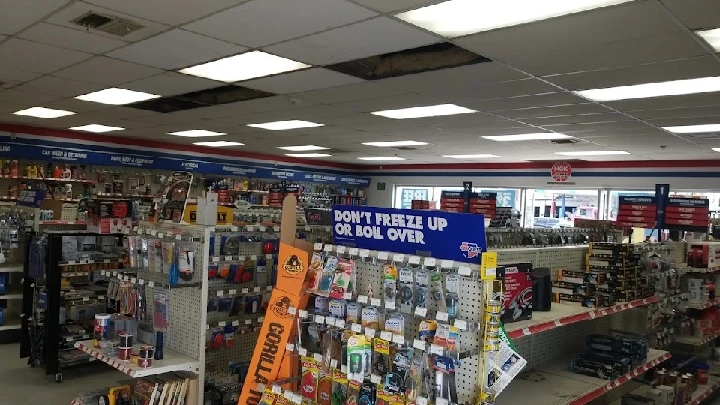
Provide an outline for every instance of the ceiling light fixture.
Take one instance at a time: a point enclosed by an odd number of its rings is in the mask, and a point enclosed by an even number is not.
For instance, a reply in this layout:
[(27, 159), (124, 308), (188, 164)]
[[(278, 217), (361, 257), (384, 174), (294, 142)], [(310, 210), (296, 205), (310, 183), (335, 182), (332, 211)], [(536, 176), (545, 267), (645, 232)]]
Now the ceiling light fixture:
[(720, 132), (720, 124), (703, 124), (699, 125), (673, 126), (665, 127), (661, 128), (670, 132), (678, 134), (701, 133), (716, 132)]
[(392, 147), (415, 146), (422, 146), (429, 144), (427, 142), (423, 142), (408, 140), (404, 141), (391, 141), (369, 142), (365, 142), (361, 144), (368, 146), (385, 147)]
[(260, 128), (270, 130), (287, 130), (301, 128), (305, 128), (320, 127), (325, 125), (308, 121), (298, 120), (289, 120), (287, 121), (279, 121), (256, 124), (249, 124), (248, 127)]
[(201, 142), (196, 142), (192, 144), (200, 146), (217, 147), (240, 146), (244, 146), (244, 144), (243, 143), (228, 141), (205, 141)]
[(477, 159), (490, 158), (494, 158), (499, 157), (499, 156), (491, 154), (466, 154), (464, 155), (444, 155), (442, 156), (446, 158), (459, 159)]
[(299, 146), (295, 146), (277, 147), (280, 149), (297, 152), (309, 151), (324, 150), (330, 149), (329, 148), (313, 145), (297, 145)]
[(551, 140), (568, 139), (573, 137), (568, 135), (557, 133), (531, 133), (529, 134), (506, 135), (492, 136), (482, 136), (482, 138), (499, 142), (514, 141), (543, 140)]
[(720, 28), (716, 29), (695, 31), (697, 35), (706, 41), (709, 45), (713, 47), (716, 52), (720, 52)]
[(180, 70), (181, 73), (229, 83), (252, 79), (312, 67), (306, 64), (260, 51), (252, 51), (241, 54), (194, 66)]
[(595, 156), (616, 155), (627, 155), (631, 153), (624, 151), (570, 151), (568, 152), (555, 152), (559, 155), (570, 156)]
[(575, 91), (573, 93), (591, 100), (600, 102), (630, 99), (650, 98), (654, 97), (680, 95), (714, 92), (720, 91), (720, 77), (717, 76), (652, 83), (648, 83), (616, 87)]
[(720, 148), (711, 148), (712, 150), (716, 152), (720, 152)]
[(218, 136), (227, 135), (226, 133), (222, 133), (206, 130), (187, 130), (183, 131), (179, 131), (170, 133), (167, 134), (172, 135), (186, 137), (201, 137)]
[(160, 98), (162, 96), (153, 94), (118, 88), (110, 88), (75, 97), (76, 99), (111, 105), (124, 105), (156, 98)]
[(331, 154), (319, 153), (300, 153), (296, 154), (285, 154), (285, 155), (290, 157), (305, 158), (315, 158), (328, 157), (332, 156)]
[(452, 115), (458, 114), (475, 113), (477, 111), (452, 104), (440, 104), (442, 105), (437, 105), (390, 110), (371, 112), (371, 114), (396, 119), (406, 119), (426, 117)]
[(361, 157), (357, 158), (358, 160), (371, 161), (398, 161), (405, 160), (405, 158), (394, 156), (390, 156), (392, 157)]
[(42, 107), (32, 107), (26, 109), (20, 110), (13, 113), (15, 115), (25, 116), (29, 116), (46, 119), (57, 118), (65, 116), (77, 114), (74, 112), (63, 110), (53, 109)]
[(114, 131), (123, 130), (126, 128), (113, 126), (108, 126), (100, 124), (87, 124), (89, 125), (79, 126), (68, 128), (71, 130), (84, 131), (86, 132), (101, 133)]
[(557, 17), (565, 15), (624, 3), (633, 0), (558, 0), (547, 2), (532, 0), (505, 0), (491, 3), (475, 0), (451, 0), (397, 14), (396, 17), (407, 22), (449, 38), (455, 37)]

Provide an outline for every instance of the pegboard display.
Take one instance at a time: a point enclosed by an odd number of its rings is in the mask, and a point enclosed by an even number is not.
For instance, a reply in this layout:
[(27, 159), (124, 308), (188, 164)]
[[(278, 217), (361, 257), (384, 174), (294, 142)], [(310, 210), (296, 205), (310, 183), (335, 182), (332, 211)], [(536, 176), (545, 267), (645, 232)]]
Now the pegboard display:
[(498, 252), (498, 264), (526, 262), (532, 263), (534, 268), (541, 267), (550, 268), (552, 280), (556, 280), (557, 270), (563, 269), (574, 271), (583, 271), (586, 267), (586, 255), (588, 252), (588, 246), (569, 246), (565, 247), (529, 248), (516, 248), (492, 250)]

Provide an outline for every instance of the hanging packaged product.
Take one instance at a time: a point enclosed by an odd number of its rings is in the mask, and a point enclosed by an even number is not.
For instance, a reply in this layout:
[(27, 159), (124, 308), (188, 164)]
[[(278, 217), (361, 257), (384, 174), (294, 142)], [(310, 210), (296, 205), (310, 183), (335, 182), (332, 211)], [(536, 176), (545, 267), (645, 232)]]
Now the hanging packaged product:
[(328, 373), (320, 371), (320, 377), (318, 385), (318, 391), (317, 400), (318, 404), (323, 405), (332, 405), (332, 400), (333, 378), (332, 373), (328, 371)]
[(411, 405), (415, 404), (419, 395), (425, 398), (428, 398), (427, 392), (424, 388), (423, 380), (423, 375), (426, 371), (428, 360), (427, 356), (423, 352), (418, 353), (416, 352), (413, 357), (405, 384), (405, 395), (407, 404)]
[(333, 373), (333, 383), (332, 398), (331, 405), (346, 405), (348, 397), (348, 379), (346, 374), (336, 369)]
[(323, 273), (324, 267), (324, 258), (323, 254), (319, 252), (312, 253), (313, 254), (306, 279), (306, 288), (308, 292), (313, 293), (317, 293)]
[(502, 320), (503, 324), (531, 319), (533, 308), (533, 296), (532, 263), (517, 263), (519, 264), (497, 266), (498, 276), (503, 279), (503, 305)]
[(275, 405), (277, 397), (275, 393), (273, 393), (271, 388), (265, 388), (263, 395), (260, 400), (260, 401), (258, 405)]
[(345, 293), (354, 293), (355, 279), (354, 261), (351, 259), (339, 259), (337, 269), (336, 269), (329, 295), (332, 298), (343, 299)]
[(405, 328), (405, 318), (400, 312), (395, 312), (390, 314), (386, 317), (384, 330), (391, 332), (393, 335), (397, 335), (404, 336)]
[(436, 399), (441, 398), (445, 399), (450, 403), (458, 403), (455, 373), (455, 363), (453, 359), (445, 356), (433, 356), (433, 368), (435, 371)]
[(314, 304), (315, 308), (315, 312), (319, 314), (327, 314), (329, 310), (329, 301), (327, 297), (321, 296), (316, 296), (315, 299)]
[(335, 256), (328, 256), (326, 260), (324, 265), (322, 274), (318, 288), (318, 294), (328, 296), (332, 287), (333, 282), (336, 270), (338, 269), (339, 259)]
[(362, 306), (356, 302), (348, 302), (346, 306), (346, 323), (359, 323), (360, 319)]
[(413, 270), (408, 268), (404, 268), (399, 271), (399, 285), (400, 307), (400, 311), (407, 314), (413, 313), (414, 304), (415, 300), (414, 295), (414, 287), (415, 289), (414, 281)]
[(369, 328), (376, 330), (379, 328), (379, 319), (378, 308), (369, 306), (363, 308), (361, 312), (361, 326)]
[(385, 381), (385, 391), (398, 395), (404, 395), (405, 391), (405, 384), (410, 368), (414, 352), (413, 348), (395, 348), (392, 358), (391, 367), (391, 372), (387, 374)]
[(320, 326), (315, 323), (302, 323), (301, 343), (301, 347), (305, 348), (311, 353), (320, 353), (321, 347), (321, 335)]
[(313, 401), (317, 401), (318, 396), (319, 370), (317, 363), (312, 357), (301, 357), (301, 363), (302, 373), (300, 387), (300, 392), (303, 398)]
[(433, 341), (434, 345), (441, 347), (443, 350), (444, 356), (457, 360), (458, 358), (458, 345), (459, 331), (457, 327), (441, 323), (437, 325), (437, 331)]
[(414, 276), (415, 278), (415, 290), (413, 296), (414, 300), (415, 312), (418, 313), (418, 308), (426, 310), (423, 312), (426, 313), (427, 308), (427, 304), (429, 279), (429, 275), (428, 271), (424, 270), (420, 270), (415, 272)]
[(386, 305), (391, 302), (391, 303), (395, 304), (397, 296), (397, 292), (398, 270), (393, 263), (386, 263), (383, 268), (383, 295)]
[(344, 320), (346, 315), (346, 306), (345, 301), (340, 300), (336, 299), (331, 299), (329, 302), (329, 312), (330, 316), (336, 319), (340, 319)]
[(456, 273), (450, 273), (445, 278), (445, 295), (446, 311), (450, 319), (455, 319), (457, 316), (457, 309), (459, 305), (460, 280), (460, 276)]
[[(178, 267), (179, 271), (179, 281), (175, 281), (181, 283), (188, 283), (192, 282), (195, 272), (195, 252), (187, 247), (184, 246), (179, 249), (179, 263)], [(171, 285), (173, 284), (171, 279)]]
[(169, 314), (168, 308), (169, 308), (170, 291), (166, 289), (160, 289), (153, 292), (153, 328), (157, 331), (167, 331), (169, 324), (168, 314)]
[(351, 380), (348, 383), (348, 394), (347, 405), (358, 405), (359, 403), (360, 397), (361, 383), (357, 381)]
[(363, 335), (356, 335), (348, 338), (347, 349), (347, 367), (348, 373), (355, 375), (361, 375), (364, 377), (369, 377), (371, 369), (371, 356), (372, 347), (371, 343), (367, 337)]
[(358, 405), (372, 405), (376, 404), (376, 385), (371, 383), (363, 383), (360, 388), (360, 392), (359, 396)]
[(436, 321), (431, 319), (427, 319), (420, 322), (418, 329), (419, 329), (418, 335), (418, 339), (424, 341), (428, 343), (433, 343), (437, 330), (438, 325)]
[(446, 303), (444, 295), (444, 290), (442, 281), (442, 274), (438, 272), (434, 272), (430, 274), (430, 280), (428, 288), (430, 301), (436, 307), (438, 312), (446, 312)]
[(390, 357), (390, 342), (379, 338), (373, 338), (373, 352), (371, 373), (378, 382), (390, 371), (391, 358)]

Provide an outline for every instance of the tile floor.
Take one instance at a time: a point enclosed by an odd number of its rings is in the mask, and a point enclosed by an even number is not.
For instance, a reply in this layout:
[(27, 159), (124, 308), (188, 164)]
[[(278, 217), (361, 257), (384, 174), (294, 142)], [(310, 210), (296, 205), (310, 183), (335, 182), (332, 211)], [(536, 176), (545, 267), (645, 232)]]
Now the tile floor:
[(125, 380), (127, 376), (101, 363), (90, 366), (64, 371), (62, 383), (56, 383), (54, 376), (46, 376), (43, 368), (30, 368), (27, 364), (27, 359), (19, 359), (19, 344), (0, 345), (0, 405), (25, 405), (29, 404), (56, 405), (68, 405), (81, 392), (113, 385), (120, 380)]

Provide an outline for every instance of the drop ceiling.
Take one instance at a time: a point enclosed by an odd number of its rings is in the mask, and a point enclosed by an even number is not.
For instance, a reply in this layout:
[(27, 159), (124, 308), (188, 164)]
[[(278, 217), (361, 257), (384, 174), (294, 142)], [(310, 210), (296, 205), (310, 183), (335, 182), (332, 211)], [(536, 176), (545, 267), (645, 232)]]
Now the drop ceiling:
[[(720, 57), (693, 32), (720, 27), (720, 0), (638, 0), (570, 15), (449, 39), (397, 19), (397, 13), (441, 2), (437, 0), (122, 0), (44, 0), (0, 0), (0, 123), (60, 129), (95, 124), (126, 128), (110, 135), (188, 145), (195, 142), (220, 140), (245, 144), (226, 149), (283, 155), (285, 146), (316, 145), (328, 148), (325, 161), (377, 165), (357, 158), (373, 156), (400, 156), (400, 164), (463, 162), (442, 155), (489, 154), (500, 156), (479, 162), (514, 162), (560, 158), (556, 152), (622, 150), (630, 155), (580, 157), (586, 160), (691, 160), (719, 158), (720, 137), (669, 133), (661, 127), (720, 123), (720, 92), (602, 102), (595, 102), (577, 95), (572, 91), (720, 75)], [(409, 74), (389, 73), (378, 80), (367, 80), (342, 70), (345, 62), (445, 43), (479, 55), (473, 63)], [(306, 64), (312, 67), (228, 84), (180, 73), (184, 68), (252, 51), (261, 51)], [(75, 96), (113, 87), (159, 95), (168, 103), (114, 106), (76, 100)], [(449, 103), (472, 109), (477, 113), (398, 120), (375, 115), (370, 112)], [(143, 26), (123, 37), (71, 24), (72, 20), (88, 12), (124, 19)], [(527, 134), (552, 131), (576, 137), (579, 142), (560, 146), (546, 141), (494, 142), (482, 136)], [(77, 114), (50, 120), (12, 114), (33, 106), (73, 111)], [(222, 86), (240, 86), (261, 97), (227, 103), (214, 96)], [(247, 125), (290, 120), (311, 121), (325, 126), (272, 131)], [(401, 149), (362, 145), (367, 142), (404, 140), (429, 143)], [(228, 134), (210, 138), (182, 138), (168, 133), (198, 129)]]

